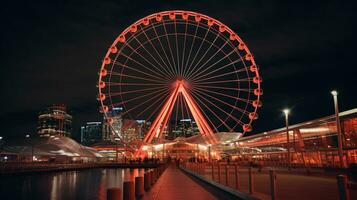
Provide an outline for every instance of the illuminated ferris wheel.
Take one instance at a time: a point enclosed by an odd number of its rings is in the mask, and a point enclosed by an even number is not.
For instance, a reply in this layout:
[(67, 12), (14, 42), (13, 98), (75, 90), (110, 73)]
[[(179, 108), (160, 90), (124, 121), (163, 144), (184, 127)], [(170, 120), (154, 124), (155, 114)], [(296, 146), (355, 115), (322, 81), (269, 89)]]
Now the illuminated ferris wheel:
[(208, 138), (208, 143), (214, 143), (213, 134), (219, 132), (242, 132), (243, 134), (252, 130), (252, 121), (258, 118), (257, 109), (262, 105), (260, 98), (263, 92), (261, 88), (261, 78), (256, 64), (253, 55), (239, 36), (223, 23), (206, 15), (189, 11), (175, 10), (156, 13), (140, 19), (125, 29), (115, 40), (107, 51), (100, 70), (98, 86), (99, 90), (98, 99), (101, 103), (101, 110), (106, 116), (109, 123), (113, 123), (112, 115), (106, 114), (118, 106), (124, 108), (121, 114), (123, 118), (142, 120), (151, 123), (144, 138), (144, 143), (150, 143), (153, 139), (161, 137), (164, 130), (169, 124), (174, 127), (183, 119), (191, 119), (190, 124), (195, 123), (198, 127), (200, 133)]

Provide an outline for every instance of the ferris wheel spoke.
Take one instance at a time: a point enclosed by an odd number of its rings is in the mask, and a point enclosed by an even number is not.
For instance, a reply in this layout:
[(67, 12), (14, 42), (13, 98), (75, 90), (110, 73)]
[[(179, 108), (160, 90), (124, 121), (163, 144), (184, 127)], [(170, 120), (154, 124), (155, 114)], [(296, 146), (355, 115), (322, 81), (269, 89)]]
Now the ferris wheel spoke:
[(185, 117), (184, 110), (184, 103), (185, 101), (183, 96), (181, 95), (180, 94), (180, 99), (181, 113), (182, 119), (186, 118)]
[[(134, 71), (138, 72), (147, 76), (149, 76), (156, 79), (161, 80), (164, 78), (168, 79), (166, 78), (168, 77), (159, 77), (152, 74), (150, 74), (146, 72), (140, 70), (134, 67), (132, 67), (128, 65), (121, 63), (117, 61), (116, 61), (112, 63), (118, 66), (127, 68)], [(158, 75), (160, 74), (156, 73), (154, 74), (158, 74)]]
[[(252, 81), (252, 78), (244, 78), (240, 79), (234, 79), (228, 80), (216, 81), (200, 82), (195, 82), (194, 81), (195, 85), (201, 86), (204, 86), (208, 84), (226, 83), (230, 83), (247, 82)], [(234, 90), (239, 90), (239, 88), (234, 88)], [(226, 88), (221, 88), (224, 89), (228, 89)]]
[(125, 104), (132, 101), (144, 98), (145, 97), (152, 95), (156, 93), (158, 93), (152, 97), (151, 97), (140, 103), (122, 113), (124, 115), (137, 108), (145, 104), (152, 99), (155, 98), (159, 97), (168, 92), (167, 90), (157, 90), (157, 91), (149, 93), (145, 95), (135, 97), (121, 102), (117, 104), (113, 104), (113, 107)]
[(184, 67), (185, 58), (186, 48), (186, 41), (187, 33), (188, 21), (186, 21), (185, 26), (184, 41), (182, 53), (182, 57), (181, 66), (182, 64), (180, 74), (182, 77), (184, 74), (183, 75)]
[[(223, 60), (229, 57), (232, 53), (236, 52), (236, 50), (234, 49), (230, 52), (224, 56), (214, 63), (210, 65), (207, 68), (206, 66), (209, 61), (216, 57), (216, 56), (219, 52), (223, 52), (224, 53), (222, 50), (226, 45), (229, 42), (227, 41), (226, 41), (219, 50), (217, 50), (213, 56), (212, 56), (203, 64), (201, 66), (196, 72), (196, 73), (192, 75), (192, 77), (193, 79), (199, 75), (205, 72), (210, 69), (217, 64)], [(235, 63), (243, 61), (241, 60), (243, 59), (238, 59), (227, 65), (227, 66), (231, 65), (233, 62)], [(204, 70), (201, 70), (202, 69)]]
[[(183, 73), (185, 78), (187, 78), (185, 74), (186, 74), (186, 70), (188, 70), (187, 68), (189, 60), (190, 60), (191, 55), (194, 43), (195, 43), (196, 38), (198, 30), (198, 26), (199, 27), (197, 24), (195, 31), (195, 34), (193, 35), (193, 39), (191, 43), (190, 49), (186, 62), (184, 66), (184, 71)], [(197, 23), (199, 23), (198, 21)]]
[(233, 74), (236, 74), (241, 72), (245, 72), (246, 70), (245, 68), (241, 68), (243, 69), (236, 70), (229, 72), (225, 73), (212, 76), (211, 76), (207, 78), (198, 78), (194, 80), (191, 80), (195, 83), (205, 83), (201, 81), (204, 81), (209, 80), (217, 78), (222, 77)]
[(105, 81), (106, 85), (111, 86), (152, 86), (156, 85), (167, 86), (167, 84), (163, 83), (160, 84), (156, 83), (137, 83), (121, 82), (106, 82)]
[[(238, 60), (230, 61), (230, 63), (224, 65), (216, 68), (216, 69), (206, 73), (202, 74), (203, 73), (197, 73), (194, 77), (193, 75), (192, 80), (199, 80), (212, 74), (218, 72), (218, 71), (223, 69), (229, 66), (233, 65), (233, 66), (237, 63), (242, 62), (242, 59), (236, 59)], [(245, 67), (244, 67), (242, 71), (240, 70), (236, 70), (233, 72), (235, 72), (239, 73), (237, 72), (247, 71)], [(210, 68), (215, 65), (211, 65), (211, 66), (208, 67)]]
[(177, 63), (178, 75), (180, 75), (181, 68), (180, 65), (179, 51), (178, 42), (178, 36), (177, 29), (176, 20), (174, 20), (174, 29), (175, 35), (176, 47), (176, 51)]
[(118, 76), (127, 77), (135, 79), (145, 80), (150, 82), (159, 83), (163, 83), (163, 81), (159, 81), (151, 79), (145, 78), (143, 77), (130, 75), (116, 72), (110, 72), (109, 74)]
[[(204, 114), (206, 120), (208, 120), (208, 122), (209, 122), (211, 126), (209, 127), (213, 127), (216, 132), (220, 132), (219, 131), (215, 125), (212, 121), (210, 117), (208, 117), (208, 116), (205, 112), (201, 112)], [(200, 99), (196, 97), (199, 102), (206, 107), (206, 106)], [(196, 104), (201, 111), (203, 111), (203, 110), (199, 103)], [(211, 112), (214, 112), (210, 110), (208, 110)], [(195, 96), (194, 94), (191, 95)], [(215, 115), (215, 113), (212, 114)]]
[[(222, 96), (224, 96), (229, 97), (235, 99), (244, 100), (246, 99), (236, 97), (222, 92), (216, 92), (212, 90), (208, 90), (211, 89), (218, 89), (224, 91), (229, 91), (245, 92), (250, 93), (254, 91), (254, 90), (247, 88), (224, 87), (222, 86), (214, 86), (203, 84), (195, 84), (195, 88), (193, 89), (197, 89), (199, 90), (208, 92), (218, 94)], [(219, 82), (223, 82), (225, 81), (221, 81)]]
[(184, 101), (184, 103), (186, 110), (187, 115), (190, 120), (190, 125), (193, 132), (194, 134), (194, 130), (192, 120), (192, 116), (191, 118), (192, 114), (191, 112), (191, 115), (191, 117), (189, 113), (190, 113), (188, 107), (188, 105), (186, 101)]
[[(160, 108), (161, 108), (163, 104), (165, 101), (164, 99), (168, 97), (169, 91), (168, 91), (161, 96), (163, 98), (159, 98), (155, 101), (149, 104), (149, 106), (148, 106), (139, 113), (138, 113), (137, 117), (142, 116), (142, 114), (146, 112), (147, 110), (151, 108), (155, 105), (157, 105), (156, 103), (160, 102), (161, 103), (157, 106), (156, 107), (151, 113), (147, 119), (148, 120), (150, 120), (151, 116), (155, 114), (153, 113), (157, 113), (156, 111)], [(162, 94), (157, 94), (160, 95)]]
[[(137, 55), (138, 55), (153, 67), (158, 71), (156, 73), (160, 72), (162, 73), (160, 69), (159, 71), (159, 68), (147, 59), (147, 58), (137, 51), (137, 47), (135, 50), (130, 44), (127, 44), (127, 48), (128, 47)], [(152, 71), (151, 69), (150, 71)]]
[(161, 49), (163, 52), (167, 61), (169, 64), (170, 69), (173, 73), (174, 74), (176, 73), (175, 69), (172, 65), (168, 56), (164, 47), (160, 38), (161, 38), (158, 34), (155, 26), (152, 27), (154, 27), (153, 29), (156, 36), (159, 42)]
[(121, 55), (130, 60), (134, 62), (142, 67), (143, 67), (151, 72), (155, 74), (162, 75), (160, 76), (164, 78), (166, 77), (167, 79), (167, 75), (160, 73), (159, 73), (156, 71), (154, 71), (150, 68), (138, 61), (132, 58), (131, 57), (130, 55), (134, 53), (134, 51), (129, 55), (124, 54), (126, 53), (121, 53)]
[[(249, 115), (249, 112), (245, 111), (245, 110), (238, 107), (232, 105), (222, 100), (211, 95), (201, 91), (197, 90), (195, 91), (201, 94), (209, 97), (213, 99), (214, 100), (219, 102), (236, 110), (246, 115)], [(251, 103), (248, 101), (242, 101), (245, 102), (247, 104)], [(237, 98), (236, 100), (238, 100)]]
[[(199, 97), (200, 95), (196, 93), (192, 93), (193, 97), (194, 95), (196, 99), (208, 110), (217, 118), (215, 119), (218, 119), (221, 123), (222, 124), (228, 129), (229, 132), (231, 129), (231, 127), (230, 127), (226, 124), (224, 120), (223, 120), (218, 116), (216, 112), (215, 112), (207, 105), (201, 100), (201, 98), (205, 100), (205, 98)], [(217, 128), (214, 126), (215, 127), (215, 131), (216, 129), (218, 133), (219, 131), (217, 129), (220, 126), (217, 126)], [(209, 104), (211, 102), (209, 102), (206, 100)]]
[[(221, 108), (222, 107), (217, 106), (216, 103), (214, 103), (204, 96), (200, 94), (196, 93), (199, 96), (208, 102), (208, 103), (222, 112), (227, 116), (226, 120), (224, 120), (224, 124), (228, 126), (227, 127), (229, 127), (228, 131), (229, 130), (232, 130), (232, 128), (227, 125), (225, 122), (228, 118), (230, 118), (234, 120), (235, 122), (243, 125), (243, 123), (235, 117), (230, 113), (229, 113)], [(222, 122), (223, 122), (221, 118), (219, 118)]]
[[(214, 54), (207, 59), (206, 62), (201, 65), (193, 72), (191, 71), (190, 75), (187, 77), (189, 78), (198, 72), (213, 58), (221, 51), (222, 51), (222, 50), (228, 42), (228, 39), (223, 45), (216, 50)], [(210, 47), (206, 50), (205, 55), (207, 54), (214, 44), (213, 45), (219, 37), (219, 34), (217, 34), (214, 40), (210, 45)], [(203, 57), (205, 57), (204, 55)]]
[[(191, 77), (191, 73), (196, 73), (197, 70), (196, 68), (201, 61), (205, 58), (207, 54), (211, 49), (214, 45), (216, 47), (215, 43), (219, 37), (219, 34), (217, 34), (214, 40), (212, 41), (214, 42), (210, 42), (209, 41), (210, 45), (205, 52), (201, 57), (200, 59), (190, 71), (187, 71), (187, 75), (185, 75), (189, 78)], [(205, 41), (207, 34), (204, 39), (202, 40)], [(207, 33), (209, 32), (210, 28), (207, 31)], [(200, 67), (198, 69), (199, 70), (202, 68)]]
[(147, 91), (160, 89), (165, 87), (166, 86), (162, 86), (160, 87), (156, 87), (144, 89), (132, 90), (124, 92), (117, 92), (106, 94), (107, 95), (112, 97), (115, 96), (127, 94), (137, 93)]
[(170, 50), (171, 59), (172, 59), (176, 74), (179, 74), (179, 72), (177, 68), (176, 63), (174, 58), (172, 49), (169, 38), (165, 24), (165, 22), (163, 19), (163, 26), (166, 38), (168, 44), (169, 52)]
[[(155, 46), (152, 41), (152, 39), (150, 39), (146, 33), (142, 27), (142, 29), (144, 34), (147, 40), (147, 42), (148, 40), (150, 44), (154, 50), (156, 54), (159, 58), (161, 61), (166, 67), (164, 67), (161, 65), (160, 65), (166, 73), (170, 74), (170, 77), (174, 77), (174, 75), (172, 71), (168, 69), (171, 69), (169, 68), (168, 68), (168, 64), (165, 62), (163, 58), (160, 54)], [(154, 27), (154, 25), (150, 25), (153, 27)], [(160, 39), (158, 38), (157, 38), (158, 40)]]
[(163, 104), (166, 102), (169, 97), (169, 91), (162, 96), (164, 98), (160, 98), (156, 101), (150, 104), (150, 106), (149, 106), (139, 113), (138, 116), (142, 116), (146, 111), (147, 110), (153, 106), (156, 105), (157, 102), (160, 102), (158, 106), (154, 106), (157, 108), (154, 108), (154, 109), (146, 119), (148, 122), (154, 114), (158, 113), (158, 111), (161, 107), (162, 109)]
[[(186, 66), (188, 70), (188, 71), (192, 71), (191, 68), (195, 61), (197, 57), (197, 56), (201, 50), (203, 45), (206, 40), (207, 36), (210, 31), (210, 28), (212, 27), (210, 27), (207, 29), (206, 30), (204, 37), (201, 42), (199, 47), (194, 56), (188, 67)], [(189, 74), (187, 74), (187, 77), (189, 77)], [(213, 44), (212, 42), (211, 45)], [(202, 58), (201, 56), (201, 58), (200, 61)]]
[(229, 95), (226, 94), (213, 91), (200, 88), (197, 87), (193, 90), (198, 92), (199, 91), (207, 93), (216, 94), (221, 96), (228, 97), (232, 99), (240, 101), (246, 103), (251, 104), (253, 103), (252, 100), (241, 98), (235, 96)]
[[(134, 37), (137, 42), (139, 43), (142, 48), (147, 54), (148, 55), (149, 55), (158, 66), (160, 66), (161, 69), (158, 68), (154, 65), (153, 65), (155, 68), (156, 69), (159, 71), (166, 70), (166, 68), (161, 65), (157, 60), (150, 52), (151, 51), (148, 51), (146, 47), (142, 44), (141, 43), (136, 37)], [(148, 42), (151, 43), (151, 42), (152, 41)], [(171, 74), (171, 76), (170, 79), (172, 76)], [(166, 72), (167, 74), (167, 71)]]
[(176, 130), (178, 126), (177, 127), (178, 123), (177, 125), (178, 117), (179, 107), (181, 98), (181, 94), (179, 97), (178, 95), (177, 101), (175, 103), (176, 108), (175, 117), (175, 127), (174, 125), (175, 129)]
[(136, 100), (141, 99), (148, 96), (152, 95), (156, 93), (161, 92), (168, 90), (166, 87), (165, 89), (157, 90), (146, 94), (141, 96), (137, 96), (133, 98), (128, 99), (124, 101), (117, 103), (112, 104), (116, 106), (122, 105), (129, 102)]

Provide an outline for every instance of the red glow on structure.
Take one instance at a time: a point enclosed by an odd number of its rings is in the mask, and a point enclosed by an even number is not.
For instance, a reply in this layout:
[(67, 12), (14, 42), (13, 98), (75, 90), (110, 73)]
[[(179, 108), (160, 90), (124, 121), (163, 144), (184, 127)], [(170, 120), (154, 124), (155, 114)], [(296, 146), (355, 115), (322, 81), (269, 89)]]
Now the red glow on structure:
[[(156, 118), (148, 131), (145, 136), (143, 142), (145, 144), (151, 143), (154, 137), (160, 138), (165, 128), (172, 113), (173, 108), (179, 94), (182, 94), (191, 112), (201, 134), (205, 140), (206, 144), (217, 144), (218, 142), (211, 128), (194, 100), (187, 90), (185, 85), (185, 81), (181, 79), (177, 79), (173, 91)], [(136, 157), (140, 156), (143, 147), (142, 145), (136, 153), (135, 156)]]

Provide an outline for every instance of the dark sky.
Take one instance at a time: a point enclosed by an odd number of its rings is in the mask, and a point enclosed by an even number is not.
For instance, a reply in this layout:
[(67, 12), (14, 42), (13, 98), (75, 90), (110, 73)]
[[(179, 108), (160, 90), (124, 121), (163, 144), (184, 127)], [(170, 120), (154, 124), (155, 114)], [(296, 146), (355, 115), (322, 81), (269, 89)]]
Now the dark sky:
[(40, 110), (54, 103), (64, 103), (69, 106), (74, 118), (74, 135), (78, 135), (79, 126), (86, 121), (100, 120), (102, 116), (98, 113), (97, 90), (96, 86), (97, 73), (106, 50), (121, 31), (138, 19), (155, 12), (173, 9), (184, 9), (203, 13), (221, 21), (239, 34), (254, 54), (256, 61), (260, 66), (264, 89), (263, 106), (259, 111), (260, 119), (253, 124), (254, 129), (253, 133), (281, 127), (284, 123), (281, 110), (286, 107), (292, 108), (290, 122), (295, 123), (328, 115), (333, 113), (333, 104), (330, 89), (338, 89), (341, 110), (356, 108), (357, 97), (355, 88), (356, 74), (356, 27), (353, 23), (356, 18), (355, 6), (349, 1), (236, 1), (194, 1), (164, 1), (114, 1), (45, 1), (41, 2), (31, 1), (13, 1), (9, 4), (3, 2), (0, 8), (1, 33), (1, 107), (0, 118), (1, 136), (21, 136), (36, 132), (37, 115)]

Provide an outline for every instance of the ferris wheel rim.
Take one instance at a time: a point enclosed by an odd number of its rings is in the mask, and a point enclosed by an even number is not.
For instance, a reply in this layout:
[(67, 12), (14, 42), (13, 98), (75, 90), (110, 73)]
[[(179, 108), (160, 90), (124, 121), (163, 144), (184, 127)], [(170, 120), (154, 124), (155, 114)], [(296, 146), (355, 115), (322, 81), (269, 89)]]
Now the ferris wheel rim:
[[(223, 26), (226, 32), (227, 31), (230, 35), (234, 35), (235, 39), (240, 43), (246, 44), (243, 41), (238, 35), (227, 26), (221, 22), (215, 19), (203, 14), (195, 12), (189, 11), (179, 10), (175, 10), (173, 11), (166, 11), (158, 12), (142, 18), (138, 20), (126, 28), (116, 39), (112, 44), (111, 47), (116, 46), (120, 41), (120, 37), (127, 34), (132, 26), (137, 26), (141, 24), (146, 22), (156, 18), (157, 16), (161, 15), (162, 17), (174, 14), (176, 18), (176, 15), (182, 15), (187, 14), (187, 15), (192, 17), (192, 16), (196, 17), (198, 16), (208, 21), (213, 20), (213, 24), (218, 25), (219, 27)], [(248, 54), (252, 55), (252, 54), (247, 46), (245, 45), (244, 50)], [(105, 58), (109, 57), (112, 53), (110, 47), (105, 56)], [(101, 66), (101, 70), (105, 69), (105, 67), (107, 64), (103, 61)], [(256, 84), (256, 89), (261, 90), (261, 87), (260, 82)], [(107, 105), (104, 104), (104, 100), (100, 100), (101, 107), (103, 108)], [(253, 64), (251, 65), (256, 65), (254, 57), (249, 61)], [(255, 95), (258, 102), (260, 102), (260, 98), (261, 94), (257, 94), (259, 95)], [(256, 77), (260, 77), (259, 70), (256, 70), (255, 73)], [(102, 80), (102, 76), (100, 73), (99, 77), (98, 86)], [(98, 87), (98, 91), (99, 95), (102, 94), (102, 88)], [(254, 106), (254, 113), (257, 113), (258, 107), (260, 106)], [(251, 124), (252, 123), (254, 119), (250, 119), (249, 124)], [(105, 111), (104, 113), (105, 117), (108, 117)], [(249, 106), (247, 102), (246, 107)], [(113, 104), (112, 100), (111, 99), (111, 104)], [(244, 66), (247, 68), (250, 66)], [(115, 65), (112, 65), (112, 69), (113, 67)], [(245, 65), (244, 61), (243, 64)]]

